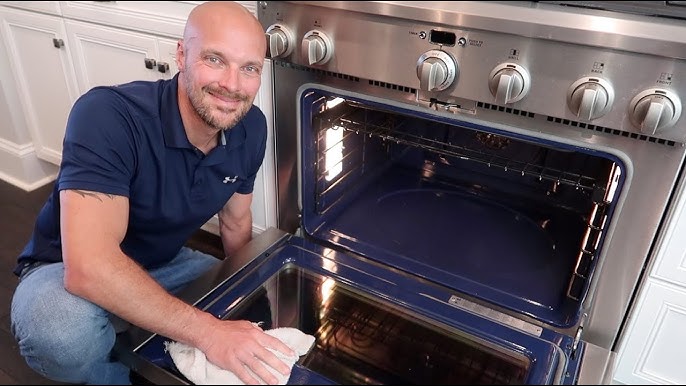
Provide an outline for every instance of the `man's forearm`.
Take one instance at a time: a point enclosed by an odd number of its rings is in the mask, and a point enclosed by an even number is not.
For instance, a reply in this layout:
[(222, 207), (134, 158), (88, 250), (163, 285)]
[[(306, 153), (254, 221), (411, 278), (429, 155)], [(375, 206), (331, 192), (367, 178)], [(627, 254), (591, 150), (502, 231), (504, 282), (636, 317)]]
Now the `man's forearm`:
[(97, 267), (92, 267), (77, 280), (71, 279), (72, 286), (67, 285), (67, 290), (96, 304), (135, 325), (144, 329), (193, 346), (201, 346), (201, 335), (197, 332), (204, 330), (198, 326), (206, 326), (213, 322), (214, 317), (184, 302), (170, 294), (132, 260), (121, 252), (102, 261)]
[(220, 220), (220, 235), (222, 242), (225, 257), (231, 256), (235, 253), (252, 239), (252, 216), (248, 215), (239, 222), (230, 224)]

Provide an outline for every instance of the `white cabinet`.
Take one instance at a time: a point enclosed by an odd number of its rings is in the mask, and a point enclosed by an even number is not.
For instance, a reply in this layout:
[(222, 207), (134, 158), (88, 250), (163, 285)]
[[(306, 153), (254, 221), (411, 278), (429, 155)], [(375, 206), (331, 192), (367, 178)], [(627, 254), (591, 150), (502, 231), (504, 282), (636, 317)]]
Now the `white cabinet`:
[(71, 107), (78, 95), (73, 65), (66, 42), (66, 34), (63, 21), (60, 17), (4, 7), (0, 7), (1, 32), (7, 56), (10, 60), (11, 70), (17, 84), (22, 107), (38, 157), (59, 165), (66, 121)]
[(174, 58), (176, 46), (176, 40), (168, 39), (121, 29), (100, 26), (79, 21), (67, 20), (65, 24), (78, 81), (80, 93), (84, 93), (95, 86), (120, 84), (135, 80), (150, 80), (167, 79), (177, 72), (177, 68)]
[(686, 344), (686, 184), (683, 180), (675, 206), (671, 209), (666, 223), (668, 225), (658, 239), (655, 250), (655, 257), (640, 291), (620, 343), (614, 377), (615, 384), (648, 384), (661, 385), (670, 384), (681, 385), (686, 384), (686, 366), (683, 362), (683, 351)]
[(260, 90), (255, 99), (254, 104), (261, 108), (267, 119), (267, 124), (268, 130), (266, 151), (262, 166), (256, 178), (253, 196), (252, 212), (253, 214), (253, 233), (260, 233), (268, 228), (277, 226), (276, 189), (275, 144), (273, 121), (273, 90), (272, 67), (271, 60), (265, 59)]

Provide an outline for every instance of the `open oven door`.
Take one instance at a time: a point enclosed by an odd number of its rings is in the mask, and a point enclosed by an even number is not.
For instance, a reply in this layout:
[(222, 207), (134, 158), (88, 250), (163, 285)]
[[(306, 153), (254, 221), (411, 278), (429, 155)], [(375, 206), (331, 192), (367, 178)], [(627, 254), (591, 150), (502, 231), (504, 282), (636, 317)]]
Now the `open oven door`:
[[(585, 349), (583, 341), (576, 348), (572, 338), (479, 305), (449, 289), (360, 257), (336, 251), (270, 227), (234, 256), (191, 284), (179, 297), (222, 319), (244, 319), (264, 323), (263, 328), (292, 327), (316, 337), (314, 347), (294, 365), (289, 384), (380, 384), (386, 383), (479, 384), (569, 384), (577, 382), (579, 365)], [(190, 383), (176, 368), (165, 348), (166, 338), (133, 327), (118, 337), (115, 351), (121, 360), (151, 382), (165, 384), (186, 384)]]

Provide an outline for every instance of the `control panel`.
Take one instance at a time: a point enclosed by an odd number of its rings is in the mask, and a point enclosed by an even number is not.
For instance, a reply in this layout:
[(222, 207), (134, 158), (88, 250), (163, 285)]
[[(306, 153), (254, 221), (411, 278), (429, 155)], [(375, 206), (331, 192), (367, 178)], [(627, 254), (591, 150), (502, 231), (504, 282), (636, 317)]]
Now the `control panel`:
[(686, 143), (686, 118), (682, 117), (681, 97), (686, 93), (686, 61), (633, 50), (608, 49), (600, 44), (580, 44), (503, 32), (503, 28), (473, 29), (414, 21), (404, 18), (379, 17), (316, 7), (308, 7), (306, 12), (289, 11), (279, 8), (278, 2), (265, 2), (270, 5), (261, 10), (260, 20), (264, 24), (268, 48), (267, 56), (300, 65), (417, 90), (418, 98), (433, 99), (447, 102), (463, 99), (545, 115), (551, 117), (679, 142)]

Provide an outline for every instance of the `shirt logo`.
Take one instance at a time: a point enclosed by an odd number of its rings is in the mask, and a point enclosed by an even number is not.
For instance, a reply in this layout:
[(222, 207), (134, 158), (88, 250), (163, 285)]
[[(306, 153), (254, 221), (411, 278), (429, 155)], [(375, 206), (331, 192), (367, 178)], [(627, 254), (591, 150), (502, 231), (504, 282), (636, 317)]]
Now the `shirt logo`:
[(223, 183), (225, 184), (231, 182), (229, 183), (234, 183), (237, 179), (238, 176), (237, 175), (233, 177), (227, 176), (224, 178)]

